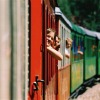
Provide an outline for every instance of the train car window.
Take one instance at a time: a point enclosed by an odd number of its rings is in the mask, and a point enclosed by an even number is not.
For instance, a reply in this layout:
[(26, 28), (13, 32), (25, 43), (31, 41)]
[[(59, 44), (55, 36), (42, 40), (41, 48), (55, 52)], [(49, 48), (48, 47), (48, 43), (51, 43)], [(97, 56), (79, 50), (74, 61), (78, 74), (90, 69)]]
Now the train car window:
[[(61, 36), (62, 41), (61, 46), (62, 44), (61, 49), (62, 47), (62, 52), (61, 52), (63, 55), (63, 33), (64, 35), (63, 30), (63, 25), (61, 29), (62, 30), (61, 34), (62, 38)], [(61, 66), (63, 66), (63, 59), (61, 62)]]
[[(60, 35), (59, 35), (61, 39), (60, 45), (61, 43), (60, 50), (60, 51), (63, 56), (63, 60), (59, 62), (58, 61), (59, 68), (65, 66), (65, 65), (70, 63), (70, 58), (67, 58), (65, 55), (66, 41), (64, 41), (68, 38), (70, 38), (70, 30), (60, 21), (59, 27), (61, 27), (59, 29)], [(70, 53), (70, 48), (68, 50)]]
[(48, 11), (48, 27), (51, 27), (51, 20), (50, 17), (51, 19), (50, 14)]
[(77, 54), (77, 49), (76, 40), (76, 36), (73, 36), (73, 38), (72, 49), (73, 61), (76, 60)]
[(98, 54), (100, 58), (100, 40), (99, 42), (98, 49)]
[(83, 43), (83, 37), (79, 37), (78, 40), (78, 49), (77, 53), (78, 53), (79, 60), (83, 59), (83, 58), (84, 46), (83, 48), (84, 44), (83, 45), (84, 41)]
[(100, 40), (98, 40), (98, 73), (100, 76)]
[[(85, 42), (86, 48), (86, 57), (91, 57), (96, 56), (96, 41), (92, 39), (88, 38), (87, 37)], [(89, 45), (88, 46), (88, 44), (89, 44)]]
[[(66, 32), (64, 27), (64, 30), (63, 39), (64, 37), (63, 42), (63, 54), (65, 52), (65, 36)], [(63, 55), (63, 67), (65, 64), (65, 56)]]
[[(61, 50), (62, 46), (62, 35), (61, 37), (62, 33), (62, 27), (60, 23), (59, 26), (59, 32), (60, 34), (59, 35), (61, 39), (60, 44), (60, 48), (59, 50), (62, 54), (62, 48)], [(62, 62), (63, 61), (58, 61), (58, 67), (61, 68)]]
[(84, 49), (83, 44), (83, 38), (81, 36), (75, 35), (73, 37), (72, 50), (73, 61), (75, 61), (83, 59), (83, 47)]
[(95, 56), (96, 56), (96, 45), (94, 44), (93, 43), (91, 47), (92, 53), (91, 57), (92, 55), (92, 57)]
[[(63, 52), (64, 52), (64, 31), (65, 31), (63, 26), (62, 23), (60, 22), (60, 38), (61, 38), (61, 42), (60, 42), (60, 51), (62, 55), (63, 55)], [(64, 65), (64, 58), (63, 58), (63, 60), (59, 62), (60, 67), (62, 67)], [(64, 56), (63, 56), (64, 57)]]
[[(49, 54), (47, 52), (47, 60), (46, 58), (47, 62), (47, 63), (45, 67), (45, 85), (48, 85), (48, 71), (49, 65), (48, 67), (49, 63), (49, 59), (48, 61), (49, 57)], [(45, 25), (46, 23), (45, 27), (45, 31), (47, 29), (49, 24), (48, 23), (49, 19), (48, 21), (49, 18), (48, 13), (48, 9), (47, 7), (45, 14)], [(45, 36), (45, 38), (46, 38), (46, 37)]]
[[(64, 49), (66, 49), (66, 39), (69, 38), (70, 38), (70, 31), (66, 26), (64, 34)], [(67, 58), (65, 55), (64, 58), (64, 65), (71, 63), (70, 62), (70, 58)], [(70, 54), (70, 48), (67, 48), (67, 49)], [(64, 50), (64, 52), (65, 52), (65, 51)]]
[(51, 26), (52, 28), (53, 24), (52, 16), (50, 16), (51, 20)]
[[(47, 82), (46, 80), (48, 86), (50, 78), (50, 74), (51, 62), (50, 63), (51, 58), (50, 60), (51, 56), (48, 52), (47, 54), (47, 75), (46, 77), (47, 79), (46, 78)], [(48, 21), (47, 22), (49, 28), (50, 26), (50, 14), (48, 12), (48, 16), (47, 19)]]

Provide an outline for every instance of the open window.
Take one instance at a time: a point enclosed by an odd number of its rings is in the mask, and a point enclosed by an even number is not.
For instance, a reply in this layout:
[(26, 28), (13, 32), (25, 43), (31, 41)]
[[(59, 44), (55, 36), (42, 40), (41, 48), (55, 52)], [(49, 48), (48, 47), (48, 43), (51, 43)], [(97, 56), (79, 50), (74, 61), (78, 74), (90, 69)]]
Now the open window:
[(72, 52), (73, 60), (75, 61), (83, 59), (84, 46), (83, 42), (84, 44), (83, 39), (83, 37), (79, 35), (73, 35), (73, 39), (72, 48)]

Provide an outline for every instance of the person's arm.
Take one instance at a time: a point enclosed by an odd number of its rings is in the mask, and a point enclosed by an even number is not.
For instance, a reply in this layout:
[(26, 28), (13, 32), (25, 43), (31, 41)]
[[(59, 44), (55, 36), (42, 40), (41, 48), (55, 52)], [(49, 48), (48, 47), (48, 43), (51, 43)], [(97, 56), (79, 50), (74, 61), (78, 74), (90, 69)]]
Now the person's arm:
[(83, 52), (81, 51), (77, 51), (77, 53), (83, 55)]
[(47, 46), (47, 50), (55, 59), (59, 60), (62, 60), (63, 58), (62, 54), (61, 53), (50, 46), (48, 48)]

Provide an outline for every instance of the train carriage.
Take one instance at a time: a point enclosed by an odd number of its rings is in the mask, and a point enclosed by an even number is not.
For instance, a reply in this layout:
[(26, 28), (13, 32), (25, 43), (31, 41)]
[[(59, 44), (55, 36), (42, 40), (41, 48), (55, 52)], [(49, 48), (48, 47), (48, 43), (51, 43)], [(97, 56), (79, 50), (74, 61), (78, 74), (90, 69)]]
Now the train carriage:
[(95, 32), (95, 33), (97, 36), (97, 52), (96, 50), (97, 54), (97, 59), (96, 61), (97, 65), (96, 63), (97, 67), (97, 77), (100, 77), (100, 33)]
[[(99, 39), (99, 41), (98, 41), (98, 75), (100, 76), (100, 39)], [(99, 37), (100, 38), (100, 37)]]
[(44, 100), (48, 100), (50, 99), (55, 100), (55, 99), (57, 100), (58, 84), (56, 83), (58, 83), (58, 79), (57, 64), (57, 60), (53, 57), (51, 55), (47, 50), (46, 43), (47, 43), (46, 41), (47, 33), (47, 29), (50, 28), (56, 31), (56, 35), (58, 31), (57, 30), (56, 22), (55, 17), (55, 16), (54, 12), (53, 7), (55, 4), (56, 3), (52, 0), (53, 1), (44, 0), (42, 6), (42, 13), (43, 11), (42, 18), (43, 18), (42, 21), (42, 37), (43, 39), (42, 44), (44, 49), (43, 54), (43, 63), (42, 74), (43, 72), (42, 76), (45, 82), (43, 88), (43, 96), (44, 94), (43, 98)]
[(83, 58), (84, 50), (84, 37), (85, 33), (84, 32), (79, 26), (72, 24), (72, 29), (71, 33), (73, 42), (71, 52), (71, 78), (70, 76), (71, 80), (71, 84), (70, 91), (71, 95), (74, 91), (75, 92), (76, 89), (80, 87), (83, 83), (83, 76), (84, 78), (83, 73), (83, 68), (84, 70), (83, 66), (84, 58), (83, 60), (84, 56)]
[(30, 24), (30, 28), (29, 26), (30, 30), (30, 56), (29, 63), (30, 61), (29, 72), (29, 91), (28, 98), (29, 96), (28, 100), (36, 99), (38, 98), (40, 100), (42, 99), (42, 92), (41, 92), (43, 88), (42, 86), (43, 84), (41, 83), (44, 83), (40, 80), (42, 80), (42, 17), (38, 17), (41, 16), (42, 16), (42, 8), (41, 10), (42, 6), (40, 0), (36, 0), (38, 1), (34, 3), (34, 0), (30, 0), (30, 20), (29, 18)]
[(38, 1), (34, 3), (35, 2), (31, 0), (31, 59), (30, 76), (30, 95), (30, 99), (37, 99), (42, 100), (40, 99), (46, 100), (51, 98), (52, 100), (56, 98), (55, 95), (57, 95), (53, 92), (55, 92), (55, 83), (56, 76), (54, 76), (56, 71), (56, 66), (55, 68), (56, 62), (54, 58), (47, 52), (46, 45), (46, 38), (47, 30), (48, 28), (52, 28), (55, 29), (55, 22), (52, 10), (52, 8), (49, 1), (48, 0), (44, 0), (41, 2), (38, 0)]
[(100, 40), (99, 38), (98, 50), (98, 74), (100, 77)]
[[(40, 75), (40, 79), (43, 79), (44, 81), (42, 86), (39, 91), (41, 90), (43, 92), (38, 94), (42, 95), (39, 97), (44, 100), (46, 99), (59, 100), (63, 99), (64, 100), (68, 99), (71, 96), (73, 99), (73, 93), (79, 90), (80, 91), (83, 87), (85, 82), (86, 84), (87, 82), (87, 81), (93, 78), (98, 74), (99, 76), (100, 71), (97, 71), (97, 69), (100, 69), (100, 68), (95, 65), (97, 64), (96, 58), (97, 60), (97, 55), (96, 51), (97, 49), (97, 45), (96, 34), (93, 33), (95, 32), (88, 31), (88, 30), (74, 24), (69, 21), (63, 14), (58, 7), (54, 7), (56, 6), (55, 2), (53, 1), (51, 2), (47, 0), (43, 0), (42, 2), (42, 6), (40, 3), (39, 5), (42, 9), (39, 14), (42, 12), (42, 18), (39, 19), (42, 24), (42, 27), (40, 24), (40, 27), (42, 34), (40, 34), (40, 38), (41, 40), (38, 45), (38, 49), (41, 44), (41, 52), (40, 52), (42, 56), (41, 55), (40, 61), (42, 61), (42, 65), (40, 70), (42, 73), (38, 75)], [(51, 28), (55, 30), (57, 35), (61, 38), (60, 44), (60, 48), (59, 52), (63, 55), (63, 60), (59, 61), (54, 58), (47, 50), (46, 45), (47, 28)], [(73, 41), (72, 47), (67, 51), (69, 51), (71, 55), (71, 60), (69, 57), (69, 59), (65, 57), (65, 50), (66, 44), (65, 42), (66, 38), (71, 38)], [(78, 92), (74, 95), (76, 96), (80, 95), (78, 93), (80, 92)], [(98, 41), (98, 49), (100, 43)], [(98, 65), (99, 67), (99, 59), (98, 61)], [(99, 57), (99, 52), (98, 54), (98, 59)], [(88, 44), (89, 42), (89, 46)]]
[[(44, 81), (43, 86), (40, 90), (42, 91), (41, 95), (43, 95), (42, 99), (45, 100), (45, 99), (48, 100), (50, 99), (55, 100), (64, 100), (69, 99), (69, 97), (73, 98), (77, 97), (80, 93), (79, 92), (84, 89), (85, 86), (86, 88), (88, 81), (90, 85), (91, 83), (91, 79), (95, 80), (96, 76), (97, 78), (99, 74), (100, 76), (100, 66), (99, 68), (100, 63), (99, 56), (99, 52), (97, 54), (97, 47), (99, 51), (100, 40), (98, 43), (98, 47), (97, 44), (97, 37), (100, 38), (93, 32), (76, 25), (72, 23), (66, 18), (58, 7), (56, 7), (55, 8), (56, 4), (54, 1), (43, 0), (42, 3), (42, 5), (40, 5), (42, 8), (42, 19), (40, 17), (40, 21), (42, 20), (42, 33), (40, 37), (42, 40), (39, 45), (42, 44), (41, 47), (42, 57), (40, 60), (42, 61), (42, 65), (40, 71), (42, 72), (40, 76)], [(57, 35), (61, 38), (59, 52), (63, 55), (63, 59), (60, 61), (55, 59), (47, 50), (46, 45), (47, 28), (51, 28), (55, 30)], [(71, 56), (69, 59), (65, 57), (65, 52), (66, 44), (65, 42), (66, 38), (70, 38), (73, 40), (72, 47), (69, 49), (67, 50), (70, 52)], [(75, 95), (73, 95), (74, 93), (75, 91)], [(43, 91), (42, 89), (43, 87)]]
[[(93, 86), (95, 83), (100, 82), (100, 33), (89, 30), (74, 24), (67, 19), (61, 11), (57, 4), (57, 0), (37, 0), (36, 2), (33, 0), (2, 0), (0, 3), (1, 7), (0, 12), (2, 15), (0, 18), (0, 57), (1, 55), (0, 62), (0, 100), (62, 100), (66, 100), (76, 98), (77, 96), (85, 91), (87, 86)], [(58, 36), (61, 40), (60, 43), (60, 47), (58, 51), (52, 46), (53, 49), (58, 52), (63, 56), (60, 60), (55, 57), (48, 51), (47, 46), (47, 29), (50, 28), (56, 31), (54, 37)], [(66, 40), (68, 38), (73, 40), (71, 48), (67, 48), (70, 55), (70, 57), (65, 56)], [(52, 38), (53, 42), (57, 42), (55, 38)]]
[[(81, 27), (70, 22), (69, 21), (63, 14), (60, 10), (60, 9), (56, 7), (55, 14), (57, 15), (56, 20), (57, 18), (58, 22), (59, 35), (61, 39), (61, 45), (60, 52), (64, 55), (65, 42), (65, 38), (69, 37), (72, 38), (73, 42), (71, 50), (71, 58), (68, 63), (68, 59), (66, 59), (63, 55), (63, 59), (62, 61), (58, 61), (58, 87), (59, 85), (58, 92), (58, 96), (60, 100), (63, 97), (65, 99), (64, 95), (66, 95), (67, 100), (69, 95), (72, 99), (73, 98), (77, 97), (80, 94), (84, 92), (86, 90), (86, 86), (91, 85), (92, 85), (92, 81), (93, 83), (96, 79), (97, 71), (98, 73), (100, 72), (96, 70), (98, 69), (97, 64), (97, 52), (96, 54), (97, 49), (97, 43), (96, 36), (95, 32), (91, 31), (88, 30)], [(62, 84), (66, 85), (67, 89), (67, 95), (65, 94), (66, 90), (64, 91)], [(63, 83), (64, 79), (65, 75), (67, 80), (67, 82)], [(69, 67), (65, 65), (66, 61), (68, 65), (69, 63)], [(99, 59), (98, 61), (98, 66), (99, 64)], [(98, 46), (98, 49), (100, 47)], [(66, 73), (68, 74), (63, 74)], [(99, 42), (98, 43), (99, 46)], [(98, 54), (99, 56), (99, 53)]]
[[(63, 56), (63, 60), (62, 61), (58, 61), (58, 84), (59, 88), (58, 86), (59, 93), (58, 91), (59, 99), (60, 100), (61, 100), (63, 96), (63, 100), (69, 99), (68, 98), (70, 94), (69, 95), (70, 83), (70, 59), (69, 59), (65, 57), (65, 53), (66, 43), (65, 45), (66, 41), (65, 43), (66, 38), (70, 37), (69, 38), (71, 37), (70, 33), (71, 33), (70, 29), (67, 28), (65, 24), (64, 26), (64, 22), (63, 24), (61, 20), (59, 20), (59, 29), (58, 33), (59, 31), (59, 35), (61, 38), (61, 42), (60, 47), (61, 45), (60, 49), (60, 53), (61, 52)], [(70, 48), (69, 51), (70, 53)]]
[(86, 35), (85, 36), (85, 42), (84, 40), (85, 44), (84, 42), (85, 50), (84, 54), (85, 52), (84, 57), (85, 61), (84, 66), (85, 73), (84, 78), (85, 81), (95, 76), (96, 74), (96, 53), (97, 45), (96, 38), (96, 34), (94, 34), (94, 32), (88, 30), (83, 28), (84, 31)]
[[(58, 61), (58, 100), (62, 100), (63, 97), (63, 100), (65, 100), (69, 98), (70, 94), (70, 57), (69, 59), (65, 57), (65, 52), (66, 44), (65, 40), (68, 38), (71, 38), (71, 34), (70, 34), (71, 32), (70, 27), (71, 23), (67, 20), (58, 7), (55, 8), (55, 13), (58, 26), (58, 34), (61, 39), (60, 46), (60, 50), (59, 50), (63, 56), (63, 60), (62, 61)], [(70, 48), (69, 51), (70, 53)]]

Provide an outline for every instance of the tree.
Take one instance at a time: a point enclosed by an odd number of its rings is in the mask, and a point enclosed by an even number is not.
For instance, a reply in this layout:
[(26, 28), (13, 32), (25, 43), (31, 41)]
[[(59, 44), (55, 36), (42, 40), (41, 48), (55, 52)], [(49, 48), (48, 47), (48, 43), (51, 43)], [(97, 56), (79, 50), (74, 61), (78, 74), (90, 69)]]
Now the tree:
[(87, 28), (92, 30), (99, 31), (100, 31), (100, 12), (99, 14), (100, 10), (100, 8), (99, 4), (100, 6), (100, 1), (98, 0), (57, 0), (58, 4), (62, 11), (65, 15), (65, 16), (69, 18), (70, 21), (74, 22), (74, 23)]

